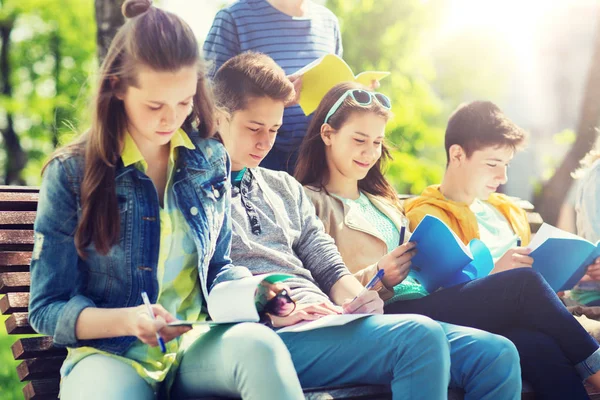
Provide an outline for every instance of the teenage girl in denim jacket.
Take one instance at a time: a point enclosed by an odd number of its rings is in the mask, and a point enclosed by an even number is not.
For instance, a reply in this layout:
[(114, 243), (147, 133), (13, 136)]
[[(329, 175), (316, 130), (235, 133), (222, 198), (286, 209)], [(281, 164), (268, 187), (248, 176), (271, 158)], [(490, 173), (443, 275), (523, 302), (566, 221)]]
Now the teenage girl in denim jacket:
[[(246, 268), (232, 266), (229, 254), (231, 241), (229, 159), (222, 145), (211, 137), (213, 132), (213, 101), (207, 88), (197, 43), (189, 26), (176, 16), (152, 7), (150, 0), (127, 0), (122, 8), (129, 20), (118, 32), (101, 67), (91, 128), (78, 142), (59, 151), (45, 167), (35, 227), (35, 243), (31, 268), (30, 323), (38, 332), (53, 336), (54, 345), (68, 347), (68, 355), (61, 370), (61, 399), (153, 399), (159, 392), (174, 393), (176, 397), (219, 395), (258, 399), (304, 399), (290, 356), (284, 344), (273, 331), (259, 324), (241, 324), (198, 332), (185, 327), (167, 327), (167, 323), (177, 319), (192, 321), (202, 319), (203, 302), (211, 288), (223, 281), (251, 276)], [(143, 304), (141, 293), (147, 291), (153, 316)], [(166, 344), (164, 350), (157, 347), (160, 340)]]

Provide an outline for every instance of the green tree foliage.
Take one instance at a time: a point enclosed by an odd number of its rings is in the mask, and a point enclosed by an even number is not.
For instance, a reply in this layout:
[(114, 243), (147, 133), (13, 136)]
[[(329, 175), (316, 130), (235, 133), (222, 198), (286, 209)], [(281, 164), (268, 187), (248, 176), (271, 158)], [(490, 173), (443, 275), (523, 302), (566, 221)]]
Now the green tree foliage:
[(327, 7), (337, 15), (340, 21), (344, 48), (344, 58), (356, 73), (366, 70), (382, 70), (391, 71), (391, 76), (381, 81), (380, 91), (389, 95), (393, 103), (394, 118), (388, 123), (387, 141), (393, 148), (394, 161), (390, 165), (387, 175), (400, 193), (419, 193), (429, 184), (440, 181), (444, 170), (445, 158), (443, 147), (443, 135), (447, 108), (430, 86), (436, 77), (430, 56), (423, 54), (422, 47), (439, 18), (438, 9), (439, 1), (407, 0), (328, 0)]
[[(21, 176), (27, 184), (39, 184), (41, 167), (52, 151), (80, 126), (85, 126), (89, 120), (89, 100), (90, 74), (96, 70), (94, 3), (77, 0), (0, 0), (0, 24), (12, 21), (12, 30), (10, 35), (9, 76), (12, 92), (12, 97), (0, 96), (0, 129), (6, 129), (7, 116), (12, 116), (13, 124), (21, 145), (27, 154), (28, 162)], [(7, 155), (0, 151), (0, 162)], [(0, 179), (6, 172), (0, 170)]]

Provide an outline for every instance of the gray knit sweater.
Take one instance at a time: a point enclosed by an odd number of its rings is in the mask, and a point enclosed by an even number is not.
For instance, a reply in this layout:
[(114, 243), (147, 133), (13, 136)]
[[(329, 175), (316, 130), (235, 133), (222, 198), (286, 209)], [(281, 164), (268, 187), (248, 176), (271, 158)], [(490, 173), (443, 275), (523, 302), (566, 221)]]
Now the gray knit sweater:
[(254, 274), (278, 272), (291, 274), (296, 277), (285, 282), (290, 287), (292, 298), (300, 303), (312, 303), (326, 300), (331, 288), (342, 276), (350, 274), (343, 261), (332, 238), (325, 232), (322, 224), (316, 215), (314, 207), (301, 186), (295, 179), (285, 172), (268, 170), (263, 168), (248, 169), (241, 182), (240, 189), (234, 187), (232, 199), (232, 244), (231, 257), (234, 264), (247, 267)]

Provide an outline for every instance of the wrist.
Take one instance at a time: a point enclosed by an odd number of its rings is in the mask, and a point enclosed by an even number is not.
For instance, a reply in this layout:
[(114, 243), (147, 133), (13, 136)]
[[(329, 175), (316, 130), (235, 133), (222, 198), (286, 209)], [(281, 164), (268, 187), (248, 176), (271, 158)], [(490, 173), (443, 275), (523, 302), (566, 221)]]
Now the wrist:
[(137, 327), (137, 318), (140, 312), (146, 312), (140, 309), (144, 306), (140, 304), (140, 306), (124, 308), (121, 314), (121, 322), (119, 325), (122, 331), (122, 336), (138, 336)]

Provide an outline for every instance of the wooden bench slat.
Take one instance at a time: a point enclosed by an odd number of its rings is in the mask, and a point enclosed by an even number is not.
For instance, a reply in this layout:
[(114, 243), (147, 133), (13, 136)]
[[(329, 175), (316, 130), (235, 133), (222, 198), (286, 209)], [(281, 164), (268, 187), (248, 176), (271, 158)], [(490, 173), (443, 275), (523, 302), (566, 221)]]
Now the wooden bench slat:
[(29, 293), (24, 292), (22, 293), (9, 293), (0, 298), (0, 312), (5, 315), (11, 314), (17, 312), (27, 312), (28, 308), (29, 298)]
[(13, 356), (15, 360), (20, 360), (41, 357), (60, 356), (65, 357), (67, 353), (66, 348), (54, 347), (53, 344), (52, 338), (48, 336), (35, 336), (37, 337), (24, 338), (17, 340), (12, 346)]
[(11, 292), (28, 292), (30, 285), (30, 272), (2, 272), (0, 275), (0, 294), (3, 294)]
[(28, 359), (21, 362), (17, 367), (17, 373), (21, 382), (39, 379), (49, 379), (53, 378), (58, 379), (60, 378), (60, 368), (65, 357), (41, 357), (39, 358)]
[(39, 196), (38, 192), (0, 192), (0, 211), (35, 211), (37, 208), (37, 204)]
[(31, 327), (28, 322), (28, 313), (23, 312), (21, 313), (13, 313), (6, 319), (5, 324), (6, 330), (8, 334), (18, 334), (16, 335), (25, 334), (35, 334), (36, 332)]
[(25, 400), (41, 400), (56, 399), (58, 395), (59, 391), (59, 386), (60, 384), (59, 379), (43, 379), (41, 380), (35, 380), (30, 382), (23, 388), (23, 392)]
[(0, 185), (0, 192), (23, 193), (21, 192), (28, 193), (38, 193), (39, 191), (39, 187), (35, 186), (29, 186), (9, 185)]
[(0, 229), (0, 251), (31, 251), (33, 247), (34, 237), (33, 230), (14, 230)]
[(29, 267), (31, 262), (32, 251), (0, 251), (0, 272), (25, 272), (29, 271)]
[(4, 211), (0, 213), (0, 229), (32, 229), (33, 224), (35, 220), (36, 212), (34, 211)]

